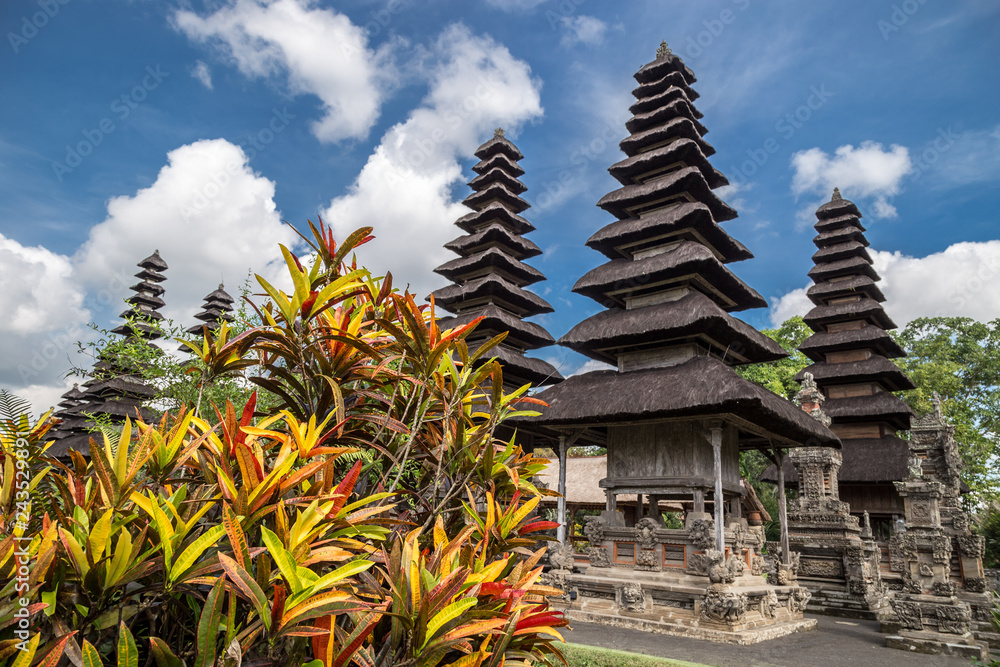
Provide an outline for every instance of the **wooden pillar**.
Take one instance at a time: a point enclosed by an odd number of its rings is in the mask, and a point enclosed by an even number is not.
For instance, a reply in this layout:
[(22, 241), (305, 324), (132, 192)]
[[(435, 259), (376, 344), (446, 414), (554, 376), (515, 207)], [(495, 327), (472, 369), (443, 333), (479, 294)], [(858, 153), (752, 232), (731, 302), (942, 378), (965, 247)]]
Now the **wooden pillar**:
[(560, 495), (557, 502), (557, 520), (559, 524), (557, 531), (557, 538), (560, 543), (565, 545), (567, 536), (566, 487), (566, 473), (567, 451), (568, 449), (565, 436), (560, 436), (558, 445), (559, 474), (557, 491)]
[(636, 496), (637, 498), (635, 520), (636, 523), (645, 515), (644, 506), (644, 495), (640, 493)]
[(649, 497), (649, 513), (648, 515), (659, 523), (662, 521), (661, 517), (661, 513), (659, 508), (660, 496), (651, 494)]
[(721, 424), (714, 422), (710, 427), (714, 461), (714, 480), (715, 484), (713, 505), (714, 510), (716, 550), (724, 551), (724, 502), (722, 480), (722, 460), (721, 456), (722, 436)]
[(779, 512), (781, 556), (783, 565), (790, 565), (790, 548), (788, 532), (787, 505), (785, 490), (784, 473), (783, 469), (784, 453), (781, 449), (776, 449), (775, 453), (778, 481), (778, 506)]
[(693, 498), (694, 504), (693, 511), (697, 513), (705, 513), (705, 497), (703, 489), (695, 489), (693, 494)]
[(606, 499), (606, 509), (609, 513), (615, 511), (615, 497), (612, 489), (605, 489)]

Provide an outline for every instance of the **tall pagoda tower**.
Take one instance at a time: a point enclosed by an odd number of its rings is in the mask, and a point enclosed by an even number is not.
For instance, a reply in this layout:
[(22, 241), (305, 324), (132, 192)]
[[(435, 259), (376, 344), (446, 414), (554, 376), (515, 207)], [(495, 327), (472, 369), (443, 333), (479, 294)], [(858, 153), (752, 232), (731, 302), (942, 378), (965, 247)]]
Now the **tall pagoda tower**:
[[(64, 410), (57, 414), (64, 421), (52, 431), (51, 437), (56, 441), (49, 453), (53, 456), (65, 456), (72, 448), (87, 456), (95, 418), (103, 417), (114, 423), (123, 423), (125, 419), (140, 416), (146, 420), (156, 419), (156, 413), (142, 406), (143, 402), (154, 397), (155, 391), (129, 369), (123, 367), (103, 354), (94, 366), (89, 380), (81, 388), (75, 387), (63, 396)], [(162, 274), (168, 267), (157, 251), (137, 264), (141, 270), (135, 275), (141, 281), (131, 287), (134, 294), (125, 300), (131, 307), (119, 315), (127, 321), (111, 332), (145, 345), (162, 336), (150, 322), (164, 319), (159, 310), (164, 304), (161, 297), (165, 290), (160, 284), (167, 278)]]
[(895, 432), (909, 429), (912, 410), (892, 392), (911, 389), (915, 386), (891, 360), (906, 354), (886, 331), (897, 327), (881, 307), (885, 299), (877, 284), (880, 279), (872, 265), (858, 207), (834, 189), (831, 200), (817, 209), (814, 266), (808, 274), (814, 283), (806, 293), (815, 306), (803, 319), (815, 333), (798, 348), (814, 362), (795, 377), (801, 382), (809, 372), (826, 399), (823, 408), (832, 420), (831, 429), (841, 438), (843, 465), (838, 474), (839, 499), (849, 503), (851, 513), (858, 517), (867, 512), (871, 518), (875, 536), (882, 542), (887, 541), (893, 519), (903, 517), (903, 502), (892, 483), (906, 479), (910, 447)]
[(542, 273), (522, 260), (541, 255), (541, 248), (523, 236), (536, 228), (521, 215), (530, 205), (520, 196), (527, 188), (518, 178), (525, 173), (517, 163), (524, 157), (500, 128), (473, 153), (481, 160), (471, 168), (477, 175), (468, 183), (474, 191), (462, 202), (473, 211), (459, 218), (455, 224), (466, 233), (445, 245), (460, 256), (436, 268), (435, 272), (455, 283), (433, 292), (434, 302), (455, 315), (439, 319), (441, 329), (450, 329), (467, 324), (478, 317), (485, 317), (468, 339), (470, 353), (498, 334), (508, 332), (507, 337), (487, 355), (496, 358), (502, 363), (504, 385), (509, 389), (520, 387), (527, 383), (539, 386), (561, 381), (562, 377), (552, 365), (540, 359), (525, 356), (526, 351), (551, 345), (555, 339), (542, 327), (523, 318), (554, 311), (545, 300), (524, 288), (545, 279)]
[[(730, 313), (766, 306), (765, 300), (726, 266), (751, 257), (751, 253), (717, 224), (737, 216), (712, 190), (728, 182), (706, 159), (714, 153), (695, 107), (694, 74), (662, 43), (655, 60), (638, 70), (628, 137), (619, 144), (626, 157), (608, 170), (622, 186), (597, 202), (617, 219), (589, 238), (587, 245), (605, 255), (606, 262), (582, 276), (573, 289), (607, 308), (577, 325), (558, 342), (591, 357), (612, 363), (618, 368), (573, 376), (537, 395), (548, 404), (540, 417), (517, 419), (518, 425), (557, 440), (560, 450), (580, 437), (603, 441), (607, 448), (607, 475), (600, 483), (607, 495), (607, 511), (587, 526), (590, 566), (584, 575), (563, 572), (561, 584), (577, 594), (566, 606), (568, 617), (729, 642), (750, 644), (813, 626), (801, 613), (810, 594), (795, 581), (796, 566), (784, 535), (782, 552), (765, 584), (760, 544), (739, 512), (744, 491), (739, 475), (739, 451), (758, 448), (781, 461), (783, 449), (805, 445), (840, 446), (835, 435), (792, 403), (739, 376), (731, 366), (778, 359), (787, 355), (777, 344)], [(684, 529), (666, 529), (658, 504), (665, 499), (688, 506)], [(639, 495), (640, 519), (630, 526), (615, 507), (618, 494)]]
[[(204, 297), (201, 311), (194, 316), (200, 323), (188, 328), (185, 332), (200, 339), (206, 326), (213, 332), (224, 322), (231, 323), (234, 319), (233, 310), (234, 298), (224, 289), (224, 285), (220, 283), (217, 289)], [(177, 349), (190, 354), (192, 350), (184, 344)]]

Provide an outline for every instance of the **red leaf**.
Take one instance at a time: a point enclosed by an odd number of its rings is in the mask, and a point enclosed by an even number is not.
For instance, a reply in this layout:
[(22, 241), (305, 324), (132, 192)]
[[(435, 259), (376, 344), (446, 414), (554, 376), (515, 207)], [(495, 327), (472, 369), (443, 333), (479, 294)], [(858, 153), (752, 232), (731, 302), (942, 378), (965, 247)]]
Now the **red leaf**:
[[(256, 407), (257, 399), (257, 391), (255, 390), (250, 396), (243, 409), (240, 421), (238, 426), (243, 427), (250, 425)], [(236, 434), (236, 442), (243, 444), (245, 443), (246, 436), (241, 427)]]

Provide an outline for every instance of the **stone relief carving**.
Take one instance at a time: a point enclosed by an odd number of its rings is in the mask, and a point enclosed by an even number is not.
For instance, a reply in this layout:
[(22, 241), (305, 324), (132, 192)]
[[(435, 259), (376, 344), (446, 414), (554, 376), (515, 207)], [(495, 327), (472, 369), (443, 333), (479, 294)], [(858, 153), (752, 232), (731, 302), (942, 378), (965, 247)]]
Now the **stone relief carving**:
[(952, 516), (952, 525), (954, 529), (963, 533), (968, 531), (970, 527), (970, 519), (968, 514), (964, 512), (958, 512)]
[(635, 612), (643, 612), (645, 609), (645, 594), (640, 584), (636, 583), (627, 583), (616, 589), (616, 602), (620, 610)]
[(892, 599), (891, 605), (902, 627), (906, 629), (917, 630), (923, 630), (922, 612), (919, 604), (900, 600)]
[(832, 578), (836, 578), (843, 575), (843, 569), (841, 563), (833, 560), (808, 560), (802, 563), (799, 574), (803, 576), (812, 576)]
[(691, 524), (689, 531), (692, 543), (696, 548), (703, 549), (707, 549), (715, 546), (714, 525), (714, 521), (705, 519), (695, 519)]
[(636, 554), (635, 567), (634, 569), (640, 571), (647, 571), (658, 572), (662, 570), (662, 565), (657, 551), (651, 550), (643, 550)]
[(708, 573), (709, 560), (706, 554), (693, 554), (688, 561), (688, 567), (687, 569), (689, 574), (700, 576), (706, 576)]
[(985, 578), (970, 577), (965, 579), (965, 587), (967, 591), (974, 593), (985, 593), (987, 590), (987, 583)]
[(981, 535), (966, 534), (958, 536), (957, 540), (960, 553), (965, 557), (981, 559), (984, 555), (985, 551), (985, 537)]
[(933, 571), (931, 567), (928, 563), (919, 563), (919, 572), (920, 576), (927, 577), (933, 577)]
[(574, 551), (573, 546), (557, 544), (549, 548), (547, 555), (550, 565), (557, 570), (572, 570), (575, 564)]
[(764, 574), (766, 566), (766, 561), (764, 557), (756, 554), (752, 556), (751, 561), (750, 571), (753, 576), (760, 576)]
[(938, 605), (936, 611), (939, 632), (963, 635), (969, 631), (971, 618), (971, 613), (968, 607), (955, 605), (954, 606), (942, 605)]
[(542, 573), (539, 578), (539, 582), (543, 585), (558, 589), (564, 592), (560, 595), (556, 595), (548, 596), (549, 601), (570, 602), (569, 590), (569, 585), (566, 578), (566, 573), (562, 571), (553, 571), (546, 573)]
[(794, 613), (804, 611), (812, 594), (805, 588), (800, 586), (795, 588), (789, 593), (788, 602), (788, 610)]
[(769, 590), (765, 595), (761, 596), (758, 607), (759, 611), (764, 618), (771, 619), (775, 618), (775, 612), (779, 604), (777, 596), (773, 590)]
[(730, 584), (734, 582), (736, 578), (742, 575), (745, 569), (745, 564), (743, 560), (736, 556), (731, 554), (727, 559), (723, 552), (714, 549), (710, 549), (705, 552), (708, 560), (707, 573), (712, 584), (719, 584), (721, 583)]
[(644, 517), (637, 522), (635, 526), (635, 541), (642, 549), (650, 549), (654, 548), (656, 544), (655, 533), (659, 525), (655, 520), (649, 517)]
[(949, 597), (955, 594), (956, 590), (956, 586), (954, 582), (947, 581), (949, 582), (934, 582), (932, 590), (935, 595)]
[(591, 545), (598, 546), (604, 541), (604, 524), (600, 517), (586, 517), (585, 524), (583, 531)]
[(592, 567), (603, 568), (611, 567), (611, 563), (607, 549), (600, 547), (590, 547), (586, 550), (590, 560), (590, 564)]
[(788, 566), (781, 563), (780, 559), (775, 558), (773, 564), (773, 569), (768, 574), (767, 580), (769, 584), (785, 586), (790, 584), (796, 580), (799, 569), (801, 554), (793, 551), (790, 555), (790, 562)]
[(722, 590), (712, 587), (706, 594), (701, 607), (702, 616), (708, 620), (727, 623), (734, 623), (742, 621), (747, 611), (748, 599), (746, 594), (733, 591)]
[(732, 551), (737, 552), (742, 550), (746, 547), (746, 543), (749, 536), (749, 532), (745, 526), (741, 522), (737, 522), (732, 525)]
[(942, 535), (932, 537), (933, 560), (938, 563), (950, 563), (952, 548), (951, 540), (948, 536)]

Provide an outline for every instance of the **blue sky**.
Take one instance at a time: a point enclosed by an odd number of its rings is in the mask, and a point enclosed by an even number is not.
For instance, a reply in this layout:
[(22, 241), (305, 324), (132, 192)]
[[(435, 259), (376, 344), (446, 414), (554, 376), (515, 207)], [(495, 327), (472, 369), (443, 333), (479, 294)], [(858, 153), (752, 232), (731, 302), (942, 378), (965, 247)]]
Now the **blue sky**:
[[(582, 244), (611, 218), (593, 204), (616, 185), (605, 170), (618, 159), (635, 71), (652, 58), (662, 38), (694, 69), (714, 164), (734, 183), (722, 194), (741, 214), (725, 227), (757, 256), (732, 268), (772, 302), (772, 308), (740, 315), (761, 328), (802, 310), (811, 254), (812, 212), (836, 184), (862, 208), (892, 314), (901, 324), (920, 315), (1000, 316), (998, 212), (1000, 202), (1000, 6), (988, 1), (714, 2), (555, 0), (229, 1), (7, 0), (0, 8), (0, 304), (8, 315), (0, 324), (0, 382), (45, 406), (64, 390), (74, 340), (86, 336), (85, 322), (111, 323), (120, 309), (135, 262), (158, 248), (168, 263), (167, 314), (185, 324), (220, 279), (235, 289), (250, 270), (274, 276), (277, 242), (296, 243), (282, 219), (301, 227), (320, 213), (342, 235), (363, 224), (374, 224), (378, 238), (362, 259), (376, 269), (392, 268), (397, 285), (410, 283), (421, 296), (445, 283), (429, 270), (450, 257), (440, 246), (461, 233), (450, 223), (461, 214), (475, 148), (501, 124), (523, 152), (534, 241), (547, 252), (532, 262), (549, 277), (536, 288), (557, 310), (539, 319), (556, 337), (600, 307), (570, 292), (574, 280), (603, 259)], [(539, 352), (572, 374), (584, 360), (552, 348)]]

